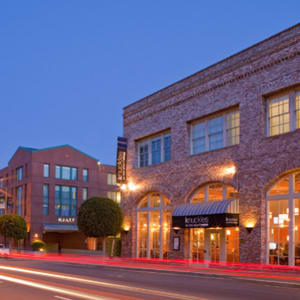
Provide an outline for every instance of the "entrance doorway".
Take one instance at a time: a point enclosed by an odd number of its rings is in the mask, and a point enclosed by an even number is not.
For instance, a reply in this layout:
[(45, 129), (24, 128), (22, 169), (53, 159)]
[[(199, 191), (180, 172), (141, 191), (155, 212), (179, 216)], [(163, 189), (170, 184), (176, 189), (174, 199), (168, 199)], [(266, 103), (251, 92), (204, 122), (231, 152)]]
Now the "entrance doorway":
[(215, 262), (219, 262), (220, 260), (220, 232), (210, 232), (209, 235), (209, 251), (210, 261)]
[(203, 261), (204, 259), (204, 229), (200, 229), (196, 228), (195, 229), (191, 229), (192, 233), (192, 259), (198, 261)]
[(189, 257), (196, 261), (227, 262), (239, 262), (239, 227), (234, 227), (226, 228), (198, 228), (186, 229), (190, 231), (190, 255)]

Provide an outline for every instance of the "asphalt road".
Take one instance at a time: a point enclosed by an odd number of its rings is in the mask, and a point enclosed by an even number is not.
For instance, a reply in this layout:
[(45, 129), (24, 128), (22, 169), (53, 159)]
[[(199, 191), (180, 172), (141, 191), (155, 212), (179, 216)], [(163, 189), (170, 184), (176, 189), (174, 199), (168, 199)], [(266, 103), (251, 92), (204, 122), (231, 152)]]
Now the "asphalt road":
[(35, 260), (7, 259), (0, 259), (0, 299), (10, 300), (37, 299), (67, 300), (86, 299), (104, 300), (113, 299), (180, 299), (184, 300), (209, 299), (223, 300), (248, 299), (281, 300), (300, 299), (300, 287), (275, 284), (271, 282), (255, 281), (210, 275), (168, 273), (148, 270), (130, 270), (122, 268), (97, 265), (83, 265), (60, 262), (51, 262)]

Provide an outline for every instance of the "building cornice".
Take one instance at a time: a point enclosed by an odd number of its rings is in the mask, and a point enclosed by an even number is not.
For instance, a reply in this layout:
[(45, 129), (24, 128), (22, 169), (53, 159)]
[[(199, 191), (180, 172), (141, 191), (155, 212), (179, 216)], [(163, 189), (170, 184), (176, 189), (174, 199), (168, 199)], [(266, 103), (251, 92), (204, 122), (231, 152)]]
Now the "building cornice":
[[(210, 92), (211, 91), (236, 81), (247, 77), (262, 70), (266, 69), (294, 57), (299, 54), (299, 50), (294, 51), (254, 68), (250, 65), (264, 58), (270, 59), (272, 55), (292, 46), (297, 44), (300, 40), (300, 34), (297, 33), (292, 36), (288, 36), (285, 40), (276, 41), (276, 45), (270, 43), (267, 49), (263, 50), (256, 49), (258, 53), (251, 55), (250, 51), (256, 48), (262, 47), (273, 39), (286, 32), (282, 32), (277, 35), (265, 40), (230, 57), (173, 84), (130, 105), (124, 108), (124, 124), (127, 125), (140, 119), (142, 119), (142, 117), (135, 118), (134, 115), (145, 111), (147, 108), (159, 105), (174, 97), (180, 98), (180, 95), (188, 91), (193, 95), (185, 96), (171, 105), (176, 105), (185, 101), (192, 97)], [(213, 81), (218, 79), (226, 74), (233, 75), (230, 79), (226, 79), (209, 87), (204, 88), (200, 92), (190, 91), (192, 90), (208, 84)], [(250, 69), (239, 74), (229, 74), (246, 67)], [(170, 105), (166, 104), (166, 106), (155, 111), (157, 112), (165, 109)], [(143, 118), (153, 113), (151, 112), (148, 114), (143, 114)], [(298, 24), (288, 30), (294, 29), (300, 25)], [(250, 55), (246, 58), (240, 57), (247, 54)], [(221, 67), (225, 63), (229, 64), (227, 66)], [(234, 59), (238, 60), (235, 64), (233, 61)], [(216, 70), (219, 66), (220, 70)]]

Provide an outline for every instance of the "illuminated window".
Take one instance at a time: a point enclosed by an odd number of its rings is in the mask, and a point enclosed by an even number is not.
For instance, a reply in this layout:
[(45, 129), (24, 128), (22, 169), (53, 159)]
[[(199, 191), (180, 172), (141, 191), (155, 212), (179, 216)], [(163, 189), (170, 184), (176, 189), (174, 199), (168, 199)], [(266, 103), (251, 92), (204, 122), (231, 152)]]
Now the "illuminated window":
[(296, 121), (297, 123), (296, 128), (300, 128), (300, 91), (299, 91), (297, 92), (296, 93)]
[(113, 200), (119, 204), (121, 203), (121, 194), (122, 193), (113, 191), (109, 191), (108, 190), (107, 195), (108, 198)]
[(227, 146), (239, 144), (240, 134), (240, 113), (238, 112), (235, 112), (228, 114), (226, 120), (227, 123), (226, 130)]
[(296, 130), (296, 129), (300, 128), (300, 90), (292, 90), (285, 94), (286, 95), (275, 97), (277, 98), (268, 99), (267, 104), (267, 110), (268, 116), (267, 120), (268, 136), (272, 136), (281, 134)]
[[(300, 173), (294, 172), (281, 178), (271, 186), (271, 187), (267, 192), (267, 198), (268, 208), (267, 212), (268, 250), (268, 259), (270, 264), (291, 265), (300, 266), (300, 237), (299, 233), (300, 225), (300, 219), (299, 215), (300, 211)], [(293, 251), (288, 251), (291, 247)]]
[(141, 201), (138, 206), (137, 212), (138, 222), (138, 250), (137, 257), (162, 258), (168, 258), (169, 254), (169, 241), (170, 237), (171, 215), (169, 208), (170, 201), (163, 195), (157, 192), (153, 192), (145, 196)]
[(206, 201), (216, 201), (229, 200), (233, 200), (238, 199), (238, 191), (231, 186), (222, 184), (223, 183), (211, 183), (213, 184), (208, 184), (204, 186), (203, 186), (194, 192), (190, 198), (190, 202), (195, 203), (200, 203)]
[(116, 174), (110, 173), (108, 174), (107, 175), (107, 184), (110, 185), (118, 185), (116, 181)]
[(85, 201), (88, 199), (88, 188), (83, 188), (82, 191), (82, 200)]
[(280, 134), (285, 133), (290, 131), (290, 117), (289, 104), (289, 100), (288, 96), (284, 96), (284, 97), (270, 101), (268, 106), (269, 108), (269, 135), (271, 136)]
[(199, 121), (192, 123), (191, 128), (191, 154), (196, 154), (208, 151), (213, 150), (219, 149), (224, 147), (239, 144), (240, 136), (240, 115), (239, 111), (235, 111), (231, 112), (228, 112), (213, 118), (209, 118), (205, 120)]

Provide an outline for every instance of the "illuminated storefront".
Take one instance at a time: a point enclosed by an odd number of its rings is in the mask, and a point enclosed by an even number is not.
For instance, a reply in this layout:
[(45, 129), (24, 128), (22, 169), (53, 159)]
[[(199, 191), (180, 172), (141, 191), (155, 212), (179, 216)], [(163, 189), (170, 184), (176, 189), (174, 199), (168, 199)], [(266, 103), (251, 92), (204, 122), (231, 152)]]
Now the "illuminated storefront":
[(171, 223), (170, 200), (160, 193), (153, 192), (144, 197), (139, 204), (137, 212), (137, 222), (138, 226), (137, 233), (137, 257), (154, 258), (168, 258), (169, 254), (170, 227)]
[(200, 261), (215, 261), (238, 262), (239, 258), (239, 216), (238, 193), (233, 187), (219, 183), (212, 183), (199, 187), (191, 196), (188, 203), (179, 206), (174, 209), (172, 219), (172, 226), (175, 231), (184, 228), (185, 234), (185, 238), (184, 242), (185, 246), (188, 250), (187, 257)]
[(270, 264), (291, 265), (295, 265), (300, 266), (300, 236), (299, 232), (300, 224), (299, 210), (300, 206), (300, 172), (287, 175), (283, 177), (274, 183), (267, 193), (267, 212), (268, 235), (267, 239), (268, 251), (267, 255)]

